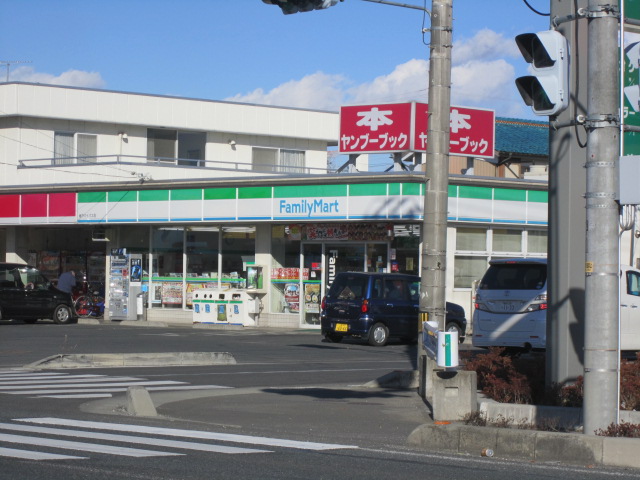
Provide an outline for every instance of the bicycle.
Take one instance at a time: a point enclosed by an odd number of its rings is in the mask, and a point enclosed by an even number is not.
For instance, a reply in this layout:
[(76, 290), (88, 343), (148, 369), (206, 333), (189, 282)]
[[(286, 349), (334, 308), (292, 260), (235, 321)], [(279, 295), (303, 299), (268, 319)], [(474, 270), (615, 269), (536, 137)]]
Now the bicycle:
[(105, 302), (104, 298), (98, 295), (96, 291), (92, 294), (82, 295), (75, 300), (74, 305), (77, 315), (84, 318), (93, 317), (102, 317), (104, 313)]

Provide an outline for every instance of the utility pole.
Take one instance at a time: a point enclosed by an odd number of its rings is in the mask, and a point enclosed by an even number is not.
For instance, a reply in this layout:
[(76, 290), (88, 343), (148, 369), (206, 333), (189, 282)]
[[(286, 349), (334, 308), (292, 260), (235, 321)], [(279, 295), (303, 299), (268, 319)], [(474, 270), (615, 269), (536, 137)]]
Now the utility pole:
[[(425, 167), (425, 185), (422, 230), (421, 273), (421, 286), (419, 306), (421, 325), (424, 320), (437, 321), (439, 331), (445, 331), (446, 302), (445, 297), (446, 254), (448, 198), (451, 78), (452, 20), (452, 0), (433, 0), (431, 14), (428, 107), (427, 145)], [(426, 354), (419, 348), (419, 357)], [(418, 365), (425, 365), (420, 357)], [(427, 367), (427, 378), (431, 375)]]
[(588, 0), (588, 92), (586, 181), (587, 185), (586, 196), (585, 331), (584, 386), (584, 432), (588, 435), (617, 422), (618, 402), (618, 342), (619, 276), (618, 227), (619, 207), (616, 201), (618, 163), (620, 139), (620, 103), (618, 74), (620, 70), (618, 51), (619, 10), (617, 1)]

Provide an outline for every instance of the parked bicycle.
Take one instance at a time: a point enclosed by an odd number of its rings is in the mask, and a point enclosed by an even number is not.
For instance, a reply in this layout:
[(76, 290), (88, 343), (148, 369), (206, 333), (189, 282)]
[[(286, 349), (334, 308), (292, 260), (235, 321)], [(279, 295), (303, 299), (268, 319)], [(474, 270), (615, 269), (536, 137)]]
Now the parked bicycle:
[(104, 315), (105, 301), (103, 297), (99, 295), (97, 291), (91, 292), (90, 288), (88, 293), (77, 297), (74, 302), (74, 305), (77, 315), (84, 318), (93, 317), (101, 317)]

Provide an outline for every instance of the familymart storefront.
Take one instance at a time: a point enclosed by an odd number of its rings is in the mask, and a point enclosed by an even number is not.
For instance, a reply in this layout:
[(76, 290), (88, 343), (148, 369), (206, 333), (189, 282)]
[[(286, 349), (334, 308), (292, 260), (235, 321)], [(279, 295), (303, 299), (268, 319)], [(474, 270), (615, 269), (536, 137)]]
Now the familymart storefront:
[[(240, 324), (279, 327), (319, 327), (320, 300), (333, 277), (339, 271), (382, 271), (420, 274), (420, 224), (422, 219), (424, 176), (412, 173), (400, 174), (262, 178), (250, 183), (210, 182), (181, 186), (161, 184), (68, 192), (12, 193), (0, 196), (4, 205), (16, 205), (14, 209), (3, 208), (0, 217), (0, 237), (7, 247), (7, 258), (37, 263), (70, 236), (84, 232), (91, 251), (104, 253), (104, 282), (106, 286), (107, 315), (124, 302), (131, 313), (133, 297), (140, 291), (146, 292), (146, 318), (150, 321), (178, 321), (191, 324), (194, 317), (194, 301), (200, 289), (215, 289), (235, 294), (258, 305), (253, 314), (232, 320)], [(451, 177), (449, 215), (448, 298), (461, 303), (463, 298), (470, 298), (471, 284), (466, 281), (482, 272), (491, 255), (539, 255), (542, 243), (546, 246), (547, 201), (546, 184), (537, 182), (497, 181), (481, 183), (467, 177)], [(499, 238), (509, 238), (509, 251), (494, 250), (492, 245)], [(36, 194), (41, 210), (27, 219), (22, 212), (31, 212)], [(230, 318), (212, 318), (211, 323), (230, 323)], [(459, 238), (465, 245), (462, 250), (455, 245)], [(137, 266), (140, 275), (131, 276)]]

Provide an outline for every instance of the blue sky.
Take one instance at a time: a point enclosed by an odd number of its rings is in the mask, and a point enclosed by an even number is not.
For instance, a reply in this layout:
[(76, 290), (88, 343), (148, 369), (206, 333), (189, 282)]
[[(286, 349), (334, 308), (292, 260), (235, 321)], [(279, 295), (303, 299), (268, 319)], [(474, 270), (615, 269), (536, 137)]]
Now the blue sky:
[[(427, 100), (428, 47), (429, 35), (422, 36), (423, 14), (417, 10), (354, 0), (346, 0), (326, 10), (284, 16), (278, 7), (255, 0), (0, 0), (0, 61), (30, 61), (10, 66), (10, 80), (60, 84), (123, 91), (298, 107), (337, 111), (340, 105), (418, 100)], [(526, 66), (515, 46), (514, 35), (548, 29), (549, 18), (535, 14), (522, 0), (454, 0), (452, 99), (454, 105), (494, 109), (499, 117), (535, 118), (521, 101), (513, 82), (516, 76), (526, 74)], [(549, 12), (549, 0), (528, 0), (529, 4), (540, 12)], [(424, 6), (424, 0), (403, 0), (396, 2)], [(6, 68), (2, 68), (0, 78), (6, 78)]]

